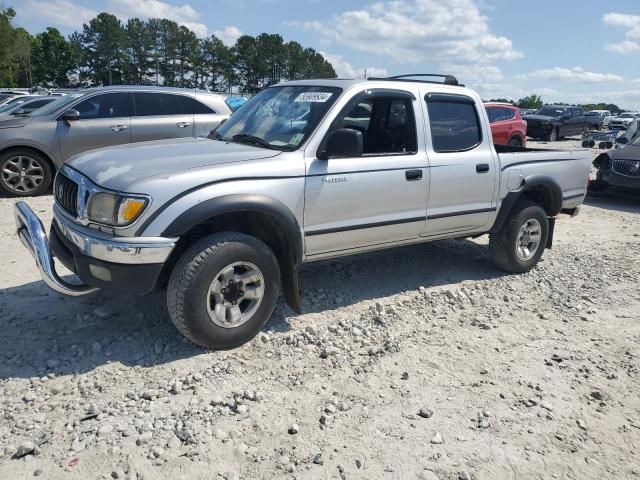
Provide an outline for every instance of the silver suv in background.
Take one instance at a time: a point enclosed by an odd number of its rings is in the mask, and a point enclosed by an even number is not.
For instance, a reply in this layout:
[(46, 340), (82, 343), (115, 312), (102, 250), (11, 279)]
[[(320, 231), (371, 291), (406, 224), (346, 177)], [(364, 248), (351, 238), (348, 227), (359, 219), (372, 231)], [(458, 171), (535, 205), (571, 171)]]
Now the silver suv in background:
[(172, 138), (205, 136), (232, 113), (232, 109), (225, 95), (189, 89), (154, 87), (115, 86), (89, 89), (80, 93), (64, 96), (28, 115), (0, 120), (0, 193), (12, 196), (34, 196), (46, 192), (50, 185), (56, 168), (60, 167), (64, 161), (77, 154), (93, 149), (137, 142)]

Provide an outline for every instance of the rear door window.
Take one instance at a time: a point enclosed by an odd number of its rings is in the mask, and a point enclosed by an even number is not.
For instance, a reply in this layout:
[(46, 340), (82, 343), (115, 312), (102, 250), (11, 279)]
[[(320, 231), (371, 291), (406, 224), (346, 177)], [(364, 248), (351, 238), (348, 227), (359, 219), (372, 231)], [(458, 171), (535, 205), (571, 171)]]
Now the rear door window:
[(447, 95), (431, 94), (426, 97), (433, 148), (435, 152), (453, 152), (469, 150), (480, 144), (482, 137), (481, 128), (473, 99), (460, 95)]
[(81, 120), (126, 117), (130, 117), (129, 98), (129, 93), (106, 93), (93, 96), (80, 102), (73, 108), (79, 112)]
[(182, 112), (176, 96), (171, 94), (144, 92), (137, 92), (133, 94), (135, 109), (135, 116), (157, 116), (178, 115)]
[(507, 108), (502, 108), (505, 120), (511, 120), (515, 118), (516, 114), (516, 113), (513, 109)]
[(216, 113), (213, 109), (193, 98), (189, 96), (182, 95), (177, 96), (177, 97), (182, 109), (182, 113), (189, 114), (214, 114)]

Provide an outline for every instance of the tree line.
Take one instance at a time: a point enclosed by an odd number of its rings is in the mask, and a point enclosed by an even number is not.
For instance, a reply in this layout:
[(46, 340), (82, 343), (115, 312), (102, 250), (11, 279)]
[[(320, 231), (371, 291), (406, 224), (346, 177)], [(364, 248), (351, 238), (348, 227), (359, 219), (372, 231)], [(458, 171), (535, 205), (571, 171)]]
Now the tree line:
[(63, 88), (123, 84), (140, 84), (212, 89), (218, 91), (236, 90), (253, 94), (266, 86), (285, 80), (312, 78), (335, 78), (336, 74), (332, 66), (321, 54), (294, 41), (285, 42), (281, 35), (264, 33), (255, 36), (241, 35), (232, 46), (225, 45), (222, 40), (214, 35), (199, 39), (191, 29), (166, 19), (130, 19), (123, 23), (115, 16), (105, 12), (101, 13), (66, 38), (55, 28), (51, 27), (35, 35), (13, 25), (15, 12), (12, 8), (0, 9), (0, 87), (25, 87), (38, 86)]

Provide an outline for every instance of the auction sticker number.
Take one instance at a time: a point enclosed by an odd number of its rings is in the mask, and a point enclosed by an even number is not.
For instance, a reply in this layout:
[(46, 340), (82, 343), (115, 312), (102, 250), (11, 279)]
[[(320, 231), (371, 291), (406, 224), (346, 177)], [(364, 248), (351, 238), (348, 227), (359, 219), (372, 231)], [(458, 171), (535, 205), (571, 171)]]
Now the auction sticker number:
[(322, 103), (326, 102), (333, 94), (330, 92), (302, 92), (298, 96), (293, 102), (303, 102)]

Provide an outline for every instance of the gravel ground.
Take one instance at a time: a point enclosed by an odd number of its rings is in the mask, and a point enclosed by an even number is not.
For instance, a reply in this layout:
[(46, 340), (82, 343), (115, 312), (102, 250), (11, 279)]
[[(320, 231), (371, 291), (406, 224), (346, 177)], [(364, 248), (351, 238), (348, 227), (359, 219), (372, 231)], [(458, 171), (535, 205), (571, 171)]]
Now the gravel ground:
[[(40, 477), (46, 479), (196, 479), (310, 478), (363, 479), (640, 479), (640, 298), (637, 291), (640, 272), (640, 199), (605, 196), (588, 199), (579, 217), (558, 219), (554, 248), (546, 253), (538, 267), (525, 275), (505, 275), (490, 266), (485, 239), (443, 241), (303, 266), (300, 277), (306, 314), (294, 315), (281, 304), (264, 332), (250, 344), (230, 352), (207, 352), (184, 341), (169, 323), (161, 293), (140, 297), (101, 294), (83, 299), (65, 299), (46, 290), (31, 259), (13, 234), (12, 199), (0, 198), (1, 267), (0, 290), (0, 479)], [(49, 221), (51, 196), (28, 200)], [(564, 140), (552, 146), (566, 148), (578, 143)]]

